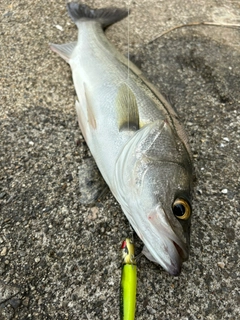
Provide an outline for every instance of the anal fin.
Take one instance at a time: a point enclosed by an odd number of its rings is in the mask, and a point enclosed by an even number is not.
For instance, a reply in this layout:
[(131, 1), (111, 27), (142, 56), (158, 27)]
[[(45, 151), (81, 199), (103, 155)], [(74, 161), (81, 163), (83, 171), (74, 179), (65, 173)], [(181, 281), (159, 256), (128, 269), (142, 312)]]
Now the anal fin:
[(80, 94), (78, 94), (79, 101), (76, 100), (76, 105), (75, 103), (78, 120), (79, 125), (86, 142), (88, 143), (90, 138), (91, 138), (91, 134), (93, 130), (96, 130), (97, 126), (97, 122), (94, 113), (91, 99), (90, 94), (85, 83), (83, 81), (82, 83), (78, 85), (79, 90)]

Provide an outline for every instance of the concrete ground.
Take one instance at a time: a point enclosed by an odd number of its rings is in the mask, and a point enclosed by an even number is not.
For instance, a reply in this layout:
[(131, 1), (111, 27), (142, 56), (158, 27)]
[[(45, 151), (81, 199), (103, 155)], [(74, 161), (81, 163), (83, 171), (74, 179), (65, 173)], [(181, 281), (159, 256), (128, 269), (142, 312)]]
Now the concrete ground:
[[(119, 251), (120, 242), (132, 231), (116, 200), (109, 192), (93, 206), (81, 205), (78, 177), (78, 168), (83, 158), (89, 156), (89, 152), (78, 127), (74, 108), (75, 94), (69, 66), (48, 48), (48, 42), (61, 43), (73, 41), (77, 35), (77, 29), (66, 14), (65, 1), (18, 0), (14, 1), (2, 0), (0, 6), (0, 57), (1, 61), (0, 142), (0, 319), (119, 319), (119, 285), (121, 270)], [(194, 157), (196, 176), (193, 210), (190, 259), (184, 265), (181, 277), (171, 277), (160, 267), (142, 257), (138, 264), (138, 289), (136, 319), (142, 320), (193, 319), (240, 319), (239, 276), (240, 150), (240, 45), (240, 29), (234, 26), (240, 24), (240, 1), (191, 0), (134, 0), (130, 5), (132, 11), (129, 21), (129, 48), (133, 59), (176, 108), (188, 132)], [(111, 27), (107, 32), (108, 37), (125, 55), (128, 45), (127, 37), (128, 23), (126, 19)], [(84, 1), (95, 7), (112, 6), (125, 6), (127, 2), (114, 0)], [(216, 24), (189, 26), (172, 30), (175, 26), (204, 22)], [(136, 238), (137, 252), (141, 249), (142, 243)]]

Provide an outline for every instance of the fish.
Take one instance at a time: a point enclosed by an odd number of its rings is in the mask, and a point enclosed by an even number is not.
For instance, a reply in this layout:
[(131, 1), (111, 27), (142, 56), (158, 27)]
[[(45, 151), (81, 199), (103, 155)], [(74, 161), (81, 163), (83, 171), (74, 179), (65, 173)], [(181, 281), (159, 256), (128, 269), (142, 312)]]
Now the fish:
[(173, 276), (180, 275), (182, 264), (189, 257), (190, 225), (192, 213), (193, 164), (189, 142), (182, 124), (175, 110), (159, 91), (143, 74), (141, 70), (115, 48), (107, 39), (104, 32), (106, 28), (128, 16), (129, 10), (115, 7), (94, 9), (85, 4), (71, 2), (67, 4), (68, 13), (78, 29), (78, 37), (76, 41), (64, 44), (50, 44), (50, 48), (66, 61), (71, 67), (73, 81), (77, 95), (76, 110), (80, 129), (102, 175), (125, 215), (144, 245), (142, 252), (148, 259), (160, 265)]
[(136, 301), (137, 285), (137, 271), (136, 260), (134, 254), (134, 245), (132, 239), (126, 238), (122, 243), (121, 249), (122, 253), (122, 272), (121, 276), (120, 295), (120, 320), (134, 320), (135, 318)]

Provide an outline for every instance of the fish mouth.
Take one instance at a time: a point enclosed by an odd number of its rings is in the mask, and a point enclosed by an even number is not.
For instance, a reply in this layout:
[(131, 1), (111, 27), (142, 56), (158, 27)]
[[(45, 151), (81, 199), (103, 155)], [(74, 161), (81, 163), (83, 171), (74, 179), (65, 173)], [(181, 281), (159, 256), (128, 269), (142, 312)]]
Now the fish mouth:
[(182, 262), (187, 260), (186, 254), (184, 250), (175, 242), (173, 240), (173, 243), (180, 257)]
[(156, 239), (155, 245), (148, 246), (148, 243), (145, 242), (146, 245), (143, 249), (142, 253), (150, 260), (156, 263), (161, 265), (167, 272), (174, 276), (179, 276), (181, 272), (182, 267), (182, 263), (187, 260), (188, 256), (188, 251), (186, 247), (178, 241), (167, 238), (163, 239)]
[(188, 259), (189, 252), (189, 246), (187, 240), (182, 232), (175, 230), (181, 226), (176, 223), (174, 227), (169, 221), (167, 217), (162, 210), (157, 209), (153, 215), (151, 212), (151, 218), (148, 225), (148, 234), (142, 234), (142, 239), (145, 245), (143, 250), (143, 254), (150, 260), (161, 265), (164, 269), (172, 275), (177, 276), (181, 273), (182, 263)]
[[(171, 275), (176, 276), (180, 275), (182, 267), (182, 263), (187, 260), (188, 256), (187, 250), (186, 250), (185, 246), (181, 245), (178, 243), (174, 241), (169, 239), (169, 241), (166, 247), (166, 252), (168, 253), (169, 259), (166, 260), (169, 260), (164, 262), (167, 264), (165, 264), (165, 268)], [(164, 267), (164, 266), (162, 263), (163, 267)]]
[(176, 250), (178, 253), (178, 260), (177, 258), (178, 263), (177, 264), (171, 265), (169, 273), (173, 275), (173, 276), (177, 276), (181, 273), (182, 263), (187, 259), (185, 251), (175, 242), (173, 240), (173, 245), (175, 246)]

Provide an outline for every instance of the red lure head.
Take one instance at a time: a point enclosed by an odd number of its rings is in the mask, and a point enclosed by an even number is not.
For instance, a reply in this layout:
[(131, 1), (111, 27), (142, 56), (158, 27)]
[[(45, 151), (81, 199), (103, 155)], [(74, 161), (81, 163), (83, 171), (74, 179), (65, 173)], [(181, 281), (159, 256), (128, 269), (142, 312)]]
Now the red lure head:
[(134, 257), (134, 246), (132, 242), (129, 238), (126, 238), (122, 243), (121, 247), (122, 253), (122, 260), (123, 264), (134, 264), (136, 263)]
[(124, 249), (127, 245), (127, 243), (125, 239), (122, 243), (121, 248), (122, 249)]

